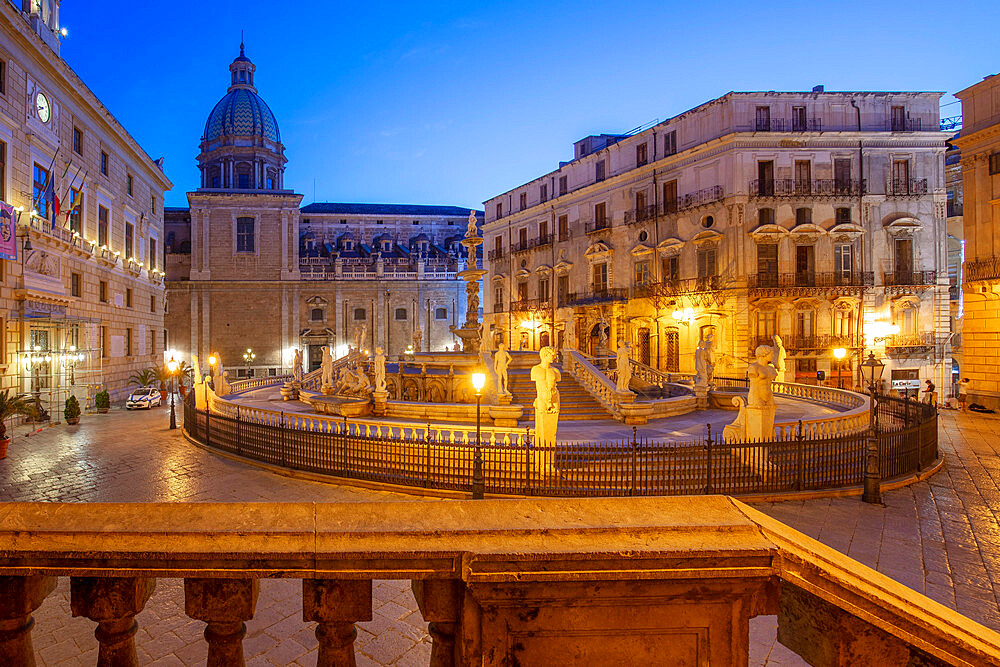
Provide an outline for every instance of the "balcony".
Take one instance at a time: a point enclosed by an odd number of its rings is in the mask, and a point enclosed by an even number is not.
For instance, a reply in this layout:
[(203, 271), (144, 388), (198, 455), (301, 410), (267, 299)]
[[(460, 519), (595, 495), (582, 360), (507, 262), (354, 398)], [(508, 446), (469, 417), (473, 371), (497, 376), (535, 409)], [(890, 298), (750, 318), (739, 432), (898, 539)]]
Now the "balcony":
[(521, 253), (526, 252), (531, 249), (531, 245), (530, 241), (526, 239), (526, 240), (515, 242), (511, 244), (510, 249), (511, 254), (514, 255)]
[(929, 287), (937, 284), (937, 273), (934, 271), (912, 271), (899, 270), (892, 272), (883, 272), (883, 285), (887, 287)]
[(866, 183), (865, 179), (857, 180), (824, 179), (800, 180), (796, 179), (750, 179), (748, 188), (749, 198), (820, 198), (853, 197), (865, 194), (866, 190)]
[(612, 226), (612, 221), (611, 217), (606, 216), (604, 217), (596, 218), (592, 221), (588, 221), (585, 225), (585, 233), (589, 235), (604, 232), (610, 230)]
[(626, 225), (631, 225), (640, 223), (654, 219), (657, 213), (657, 208), (655, 205), (639, 207), (625, 212), (624, 221)]
[(505, 258), (505, 252), (503, 248), (497, 248), (488, 251), (488, 259), (492, 261), (499, 261)]
[(914, 354), (924, 354), (934, 349), (935, 345), (935, 333), (922, 333), (920, 334), (897, 334), (888, 336), (885, 341), (886, 352), (891, 356), (906, 356)]
[(741, 127), (742, 130), (751, 129), (756, 132), (796, 132), (813, 131), (818, 132), (823, 131), (823, 124), (821, 118), (798, 118), (794, 117), (790, 119), (776, 118), (758, 118), (750, 128), (745, 127)]
[(530, 240), (529, 245), (533, 248), (544, 248), (552, 245), (554, 240), (554, 234), (541, 234), (537, 238)]
[(632, 289), (632, 298), (653, 298), (651, 299), (676, 297), (681, 293), (683, 284), (681, 280), (675, 278), (657, 282), (650, 282), (634, 285)]
[(856, 293), (873, 285), (873, 272), (805, 272), (791, 273), (761, 272), (749, 274), (747, 285), (753, 296), (779, 296), (783, 294), (796, 294), (799, 289), (820, 290), (842, 294)]
[(892, 197), (896, 198), (905, 197), (916, 197), (928, 194), (928, 182), (926, 178), (916, 179), (890, 179), (886, 185), (886, 197)]
[(678, 198), (675, 202), (666, 202), (664, 205), (664, 210), (666, 214), (668, 208), (674, 208), (673, 212), (678, 212), (691, 209), (721, 201), (724, 199), (724, 191), (722, 187), (717, 185), (706, 188), (690, 193)]
[(558, 242), (565, 242), (571, 240), (573, 237), (573, 233), (571, 229), (567, 229), (559, 232), (558, 237)]
[(549, 299), (536, 298), (538, 299), (521, 299), (510, 302), (510, 312), (527, 312), (543, 310), (548, 310), (550, 307)]
[(628, 300), (628, 288), (621, 288), (596, 287), (588, 292), (579, 292), (569, 293), (567, 300), (569, 306), (579, 306), (590, 305), (599, 303), (620, 302), (624, 302)]
[(894, 118), (887, 122), (884, 129), (893, 132), (907, 132), (922, 131), (922, 119), (918, 118), (914, 119), (908, 118)]
[(502, 302), (496, 302), (493, 307), (493, 311), (491, 312), (498, 313), (502, 313), (506, 311)]
[(963, 274), (965, 282), (988, 281), (1000, 279), (1000, 256), (994, 256), (985, 259), (970, 261), (966, 261), (963, 266)]

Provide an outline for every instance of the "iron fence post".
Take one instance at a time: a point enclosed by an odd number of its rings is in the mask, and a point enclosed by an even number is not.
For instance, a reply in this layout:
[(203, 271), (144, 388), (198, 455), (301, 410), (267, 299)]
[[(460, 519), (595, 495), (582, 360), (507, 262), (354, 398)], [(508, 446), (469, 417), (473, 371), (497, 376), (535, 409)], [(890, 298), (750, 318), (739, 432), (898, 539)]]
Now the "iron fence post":
[(878, 405), (873, 384), (870, 389), (871, 412), (872, 416), (868, 435), (862, 501), (869, 503), (881, 505), (879, 467), (879, 461), (877, 429), (877, 415)]
[(283, 410), (280, 414), (280, 430), (281, 436), (280, 441), (281, 463), (283, 467), (286, 465), (286, 433), (284, 415)]
[(206, 405), (205, 416), (205, 442), (206, 446), (210, 446), (210, 407)]
[(712, 445), (711, 424), (707, 424), (706, 448), (707, 459), (706, 457), (707, 464), (705, 493), (709, 494), (713, 493), (712, 476)]
[(637, 430), (636, 426), (632, 426), (631, 456), (631, 484), (630, 495), (636, 495), (637, 461), (637, 444), (636, 440)]
[(803, 450), (804, 438), (802, 423), (802, 419), (798, 420), (797, 445), (797, 452), (796, 456), (797, 460), (796, 489), (797, 491), (801, 491), (803, 487), (804, 470), (803, 466), (804, 454)]

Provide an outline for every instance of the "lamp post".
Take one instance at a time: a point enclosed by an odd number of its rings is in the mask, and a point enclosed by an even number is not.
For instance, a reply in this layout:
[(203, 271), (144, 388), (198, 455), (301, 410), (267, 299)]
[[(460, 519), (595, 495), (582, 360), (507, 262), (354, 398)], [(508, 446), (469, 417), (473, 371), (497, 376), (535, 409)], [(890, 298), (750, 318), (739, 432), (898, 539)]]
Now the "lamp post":
[(838, 388), (842, 390), (842, 373), (843, 361), (846, 356), (847, 350), (841, 346), (833, 350), (832, 353), (837, 362), (837, 368)]
[(246, 368), (246, 377), (250, 379), (250, 365), (254, 360), (256, 356), (252, 349), (253, 348), (247, 348), (246, 352), (242, 355), (245, 362)]
[(864, 476), (864, 487), (862, 501), (870, 503), (881, 504), (880, 489), (880, 480), (878, 460), (877, 437), (877, 411), (878, 407), (876, 385), (880, 383), (885, 364), (874, 357), (874, 353), (870, 352), (868, 358), (860, 364), (863, 378), (867, 384), (870, 397), (870, 424)]
[(213, 390), (215, 390), (214, 383), (215, 371), (215, 367), (218, 362), (218, 357), (214, 354), (209, 354), (208, 361), (210, 368), (209, 384)]
[(472, 374), (472, 383), (476, 393), (477, 404), (476, 417), (477, 430), (476, 433), (476, 440), (473, 463), (472, 486), (472, 495), (473, 499), (484, 499), (485, 483), (481, 447), (481, 405), (482, 391), (485, 385), (485, 373), (481, 371), (477, 371)]
[(170, 396), (171, 400), (170, 405), (170, 429), (176, 429), (177, 427), (176, 422), (174, 396), (174, 375), (178, 367), (178, 364), (173, 357), (167, 362), (167, 369), (171, 377), (171, 387)]

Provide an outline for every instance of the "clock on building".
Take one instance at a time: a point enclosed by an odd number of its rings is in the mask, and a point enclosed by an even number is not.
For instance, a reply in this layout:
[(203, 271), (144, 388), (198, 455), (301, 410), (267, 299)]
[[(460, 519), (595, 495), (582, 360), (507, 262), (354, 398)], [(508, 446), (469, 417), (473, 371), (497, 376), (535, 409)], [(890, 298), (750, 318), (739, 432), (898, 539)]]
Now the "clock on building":
[(36, 104), (38, 117), (43, 123), (47, 123), (49, 121), (51, 112), (49, 101), (43, 92), (38, 92), (36, 96)]

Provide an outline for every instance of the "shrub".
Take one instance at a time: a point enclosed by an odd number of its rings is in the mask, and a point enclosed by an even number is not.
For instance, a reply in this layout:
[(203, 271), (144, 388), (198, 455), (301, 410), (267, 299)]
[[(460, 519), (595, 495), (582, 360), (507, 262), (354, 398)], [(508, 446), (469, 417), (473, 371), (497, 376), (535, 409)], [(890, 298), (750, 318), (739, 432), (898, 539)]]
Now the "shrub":
[(108, 393), (105, 389), (95, 395), (95, 406), (99, 409), (105, 409), (110, 408), (110, 398)]
[(78, 401), (75, 396), (71, 396), (65, 400), (64, 416), (67, 420), (79, 418), (81, 414), (81, 409)]

